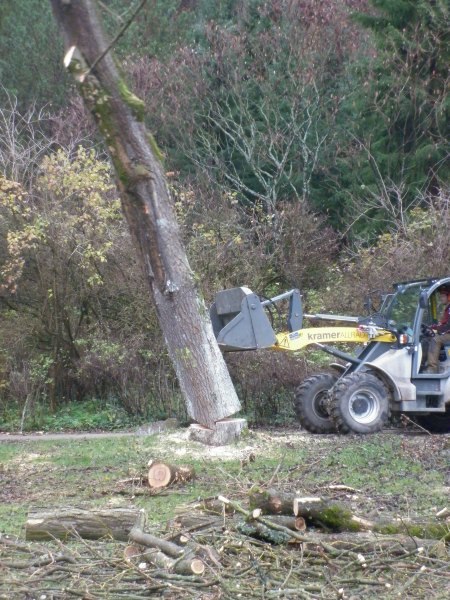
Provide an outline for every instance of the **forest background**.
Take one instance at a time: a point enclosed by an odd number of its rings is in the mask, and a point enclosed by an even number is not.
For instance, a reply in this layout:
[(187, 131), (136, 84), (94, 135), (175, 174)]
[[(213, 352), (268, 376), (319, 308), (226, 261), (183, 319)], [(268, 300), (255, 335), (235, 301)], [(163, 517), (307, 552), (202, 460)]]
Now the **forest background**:
[[(297, 286), (302, 292), (308, 311), (364, 314), (364, 298), (388, 290), (395, 281), (450, 274), (449, 144), (449, 6), (444, 0), (148, 0), (114, 48), (122, 70), (134, 92), (146, 102), (146, 123), (160, 147), (192, 269), (208, 305), (222, 288), (245, 285), (266, 298)], [(104, 149), (62, 64), (63, 49), (47, 2), (2, 0), (0, 12), (0, 429), (44, 427), (110, 427), (173, 416), (185, 419), (184, 406), (123, 218)], [(226, 358), (247, 418), (253, 423), (292, 419), (290, 391), (306, 375), (318, 369), (323, 358), (311, 350), (299, 356), (267, 352), (235, 354)], [(110, 36), (116, 36), (139, 3), (103, 0), (99, 6)]]

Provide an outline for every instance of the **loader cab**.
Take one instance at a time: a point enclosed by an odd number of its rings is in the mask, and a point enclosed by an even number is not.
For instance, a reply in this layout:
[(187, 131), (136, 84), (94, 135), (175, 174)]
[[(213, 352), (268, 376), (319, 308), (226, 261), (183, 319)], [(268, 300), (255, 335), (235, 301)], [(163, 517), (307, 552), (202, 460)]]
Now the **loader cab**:
[[(450, 285), (450, 277), (439, 279), (418, 280), (394, 284), (395, 291), (385, 310), (385, 315), (389, 328), (397, 333), (400, 345), (407, 345), (412, 356), (412, 377), (419, 375), (425, 359), (427, 350), (427, 340), (423, 333), (425, 329), (438, 321), (443, 308), (439, 301), (439, 289), (445, 285)], [(444, 351), (445, 356), (442, 360), (447, 360), (447, 356), (450, 356), (450, 347)]]
[(419, 303), (419, 299), (422, 288), (417, 283), (412, 284), (397, 284), (395, 292), (385, 310), (386, 319), (388, 328), (395, 331), (399, 340), (401, 339), (407, 343), (413, 343), (414, 339), (414, 327)]
[[(422, 293), (420, 300), (420, 308), (423, 312), (422, 323), (422, 327), (432, 325), (438, 323), (446, 306), (447, 302), (442, 303), (441, 292), (443, 287), (448, 288), (450, 283), (450, 278), (445, 278), (437, 281), (427, 290)], [(439, 373), (434, 376), (436, 378), (447, 378), (450, 373), (450, 344), (445, 344), (441, 349), (440, 358), (440, 366)], [(422, 348), (425, 352), (427, 348), (427, 340), (425, 339), (422, 344)], [(424, 366), (424, 360), (422, 360), (422, 365), (419, 365), (419, 373), (420, 371), (420, 366)]]

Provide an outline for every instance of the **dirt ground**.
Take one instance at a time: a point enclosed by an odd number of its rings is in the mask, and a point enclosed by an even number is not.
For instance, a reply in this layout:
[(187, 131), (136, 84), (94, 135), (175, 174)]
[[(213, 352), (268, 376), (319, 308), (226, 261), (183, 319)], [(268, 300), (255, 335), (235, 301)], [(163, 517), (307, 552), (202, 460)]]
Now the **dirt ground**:
[[(116, 433), (38, 434), (21, 436), (3, 435), (0, 439), (0, 533), (0, 598), (43, 598), (57, 600), (79, 597), (87, 600), (152, 597), (195, 600), (284, 599), (343, 599), (354, 600), (408, 598), (443, 600), (450, 597), (450, 550), (441, 539), (421, 541), (412, 534), (409, 523), (438, 523), (450, 532), (450, 521), (437, 521), (436, 515), (450, 508), (450, 435), (431, 435), (413, 428), (394, 429), (370, 436), (313, 435), (294, 428), (268, 428), (252, 430), (234, 445), (211, 448), (189, 440), (184, 427), (164, 431), (164, 424), (155, 424), (149, 429)], [(319, 496), (341, 504), (363, 519), (392, 521), (404, 525), (402, 535), (368, 540), (355, 533), (338, 533), (340, 540), (351, 535), (349, 545), (342, 549), (338, 542), (324, 543), (333, 532), (316, 526), (308, 527), (304, 543), (278, 544), (242, 533), (242, 515), (207, 514), (210, 526), (190, 531), (189, 538), (202, 555), (207, 568), (203, 577), (185, 577), (153, 567), (150, 560), (124, 561), (125, 543), (110, 541), (25, 542), (23, 526), (29, 507), (70, 506), (136, 506), (148, 514), (148, 530), (163, 537), (173, 535), (167, 524), (180, 515), (203, 519), (206, 513), (198, 507), (204, 499), (224, 496), (246, 511), (248, 507), (248, 495), (253, 486), (306, 496)], [(144, 474), (147, 462), (153, 458), (195, 466), (196, 476), (192, 482), (174, 485), (155, 495), (145, 488)]]
[[(309, 492), (316, 492), (327, 484), (340, 483), (361, 479), (361, 485), (371, 490), (369, 504), (387, 505), (391, 496), (393, 504), (409, 494), (412, 499), (427, 482), (418, 480), (415, 489), (408, 490), (407, 483), (397, 494), (389, 492), (385, 499), (383, 492), (395, 483), (396, 478), (406, 480), (416, 475), (435, 474), (436, 497), (450, 498), (450, 435), (430, 435), (414, 429), (390, 429), (373, 436), (316, 435), (294, 428), (260, 428), (252, 430), (237, 443), (224, 446), (209, 446), (190, 441), (188, 428), (167, 428), (166, 422), (162, 421), (137, 430), (118, 432), (98, 432), (11, 434), (0, 434), (0, 443), (20, 444), (26, 451), (16, 456), (17, 467), (0, 470), (4, 484), (0, 496), (14, 502), (13, 489), (22, 497), (25, 492), (31, 500), (34, 495), (22, 487), (23, 477), (40, 478), (39, 498), (47, 488), (51, 493), (55, 478), (63, 476), (64, 471), (54, 466), (45, 469), (45, 451), (33, 452), (34, 443), (67, 442), (100, 444), (109, 440), (112, 445), (115, 440), (124, 447), (134, 444), (137, 448), (136, 463), (145, 462), (139, 455), (149, 440), (152, 455), (176, 463), (239, 461), (244, 466), (239, 474), (250, 476), (254, 470), (258, 483), (264, 482), (264, 477), (271, 477), (272, 471), (279, 468), (273, 483), (283, 488), (292, 489), (303, 473)], [(96, 471), (94, 459), (91, 466), (71, 467), (64, 472), (77, 471), (82, 479), (92, 471)], [(296, 450), (305, 458), (303, 464), (295, 465)], [(208, 469), (204, 479), (213, 480)], [(366, 493), (362, 498), (366, 504), (369, 498)], [(413, 504), (408, 511), (416, 512)], [(113, 464), (105, 469), (117, 468)], [(249, 456), (254, 463), (248, 464)], [(272, 460), (264, 460), (272, 455)]]

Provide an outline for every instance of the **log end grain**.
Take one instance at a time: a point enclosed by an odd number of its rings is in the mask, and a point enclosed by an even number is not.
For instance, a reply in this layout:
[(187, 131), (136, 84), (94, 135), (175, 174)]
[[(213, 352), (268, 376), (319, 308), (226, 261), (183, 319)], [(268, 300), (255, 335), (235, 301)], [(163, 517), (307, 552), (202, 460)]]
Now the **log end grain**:
[(174, 481), (175, 477), (175, 471), (171, 467), (171, 466), (164, 463), (158, 462), (153, 462), (149, 468), (148, 477), (148, 483), (151, 488), (162, 488), (167, 486)]
[(148, 465), (149, 466), (148, 477), (148, 483), (151, 488), (163, 488), (173, 483), (186, 483), (195, 477), (195, 469), (191, 466), (177, 466), (158, 461), (150, 461)]

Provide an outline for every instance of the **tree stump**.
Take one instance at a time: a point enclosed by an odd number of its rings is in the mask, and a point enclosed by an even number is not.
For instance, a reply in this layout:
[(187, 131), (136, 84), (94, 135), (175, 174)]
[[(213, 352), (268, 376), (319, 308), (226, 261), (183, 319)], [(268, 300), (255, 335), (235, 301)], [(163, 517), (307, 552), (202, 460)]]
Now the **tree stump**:
[(243, 430), (247, 428), (247, 420), (240, 418), (230, 418), (215, 422), (215, 428), (210, 429), (198, 424), (192, 424), (189, 428), (189, 434), (188, 436), (190, 440), (197, 441), (206, 445), (215, 446), (227, 445), (236, 441), (240, 436)]

